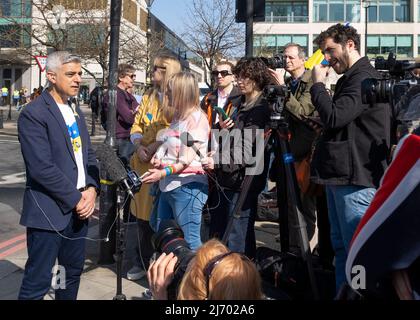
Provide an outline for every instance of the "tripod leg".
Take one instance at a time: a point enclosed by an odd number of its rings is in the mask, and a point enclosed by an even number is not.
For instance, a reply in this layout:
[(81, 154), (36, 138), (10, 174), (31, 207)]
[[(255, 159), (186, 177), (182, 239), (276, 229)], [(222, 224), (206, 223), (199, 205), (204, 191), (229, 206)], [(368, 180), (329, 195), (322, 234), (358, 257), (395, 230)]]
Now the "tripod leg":
[(306, 228), (306, 223), (302, 214), (300, 197), (298, 197), (299, 193), (294, 166), (293, 164), (294, 160), (290, 150), (290, 146), (287, 137), (288, 135), (277, 130), (277, 134), (284, 163), (287, 184), (288, 196), (292, 204), (292, 208), (291, 209), (293, 213), (297, 218), (300, 238), (300, 245), (303, 259), (306, 261), (310, 281), (314, 297), (315, 300), (319, 300), (319, 292), (315, 277), (312, 261), (312, 254), (311, 256), (309, 241)]
[(122, 199), (124, 198), (124, 192), (121, 191), (119, 187), (117, 189), (117, 207), (116, 230), (116, 248), (115, 259), (116, 263), (117, 283), (116, 294), (112, 300), (126, 300), (126, 296), (122, 292), (122, 274), (123, 252), (123, 241), (124, 241), (123, 237), (123, 233), (121, 227), (121, 220), (124, 208), (123, 207), (123, 203)]

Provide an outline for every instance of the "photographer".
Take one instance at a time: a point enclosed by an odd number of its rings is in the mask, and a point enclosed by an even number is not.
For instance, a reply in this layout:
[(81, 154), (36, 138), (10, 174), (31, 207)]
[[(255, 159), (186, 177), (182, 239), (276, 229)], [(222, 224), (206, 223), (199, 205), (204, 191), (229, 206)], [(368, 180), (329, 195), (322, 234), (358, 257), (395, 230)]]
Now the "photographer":
[[(311, 166), (311, 177), (315, 183), (326, 185), (326, 189), (331, 232), (331, 239), (335, 254), (336, 284), (337, 291), (345, 281), (345, 274), (344, 269), (351, 239), (355, 230), (371, 201), (386, 167), (386, 162), (389, 149), (389, 138), (390, 126), (389, 105), (380, 103), (374, 104), (362, 104), (361, 87), (362, 81), (368, 78), (380, 78), (380, 74), (371, 65), (367, 57), (360, 57), (360, 37), (355, 28), (346, 25), (336, 24), (320, 34), (315, 41), (321, 49), (329, 65), (316, 65), (312, 71), (313, 85), (310, 91), (313, 103), (320, 116), (324, 129), (316, 146)], [(328, 94), (324, 84), (330, 68), (343, 76), (338, 80), (333, 97)]]
[[(233, 210), (242, 190), (243, 182), (246, 176), (247, 167), (252, 167), (250, 160), (256, 149), (256, 139), (262, 139), (261, 135), (255, 138), (258, 129), (263, 130), (268, 122), (270, 114), (267, 101), (262, 93), (263, 88), (273, 81), (267, 67), (260, 58), (242, 58), (234, 68), (234, 72), (237, 77), (238, 84), (243, 96), (242, 103), (237, 112), (224, 121), (219, 117), (219, 123), (222, 129), (235, 129), (241, 136), (243, 143), (237, 143), (233, 136), (229, 134), (230, 144), (230, 149), (224, 150), (225, 143), (219, 145), (218, 154), (223, 163), (217, 163), (214, 171), (217, 183), (217, 191), (210, 193), (208, 204), (211, 217), (210, 226), (210, 237), (222, 238), (230, 217), (234, 214)], [(233, 226), (229, 236), (227, 246), (233, 251), (247, 254), (250, 258), (255, 257), (256, 247), (254, 225), (257, 209), (257, 201), (259, 193), (265, 188), (268, 164), (266, 164), (262, 173), (254, 177), (238, 219), (233, 219)], [(252, 142), (246, 136), (245, 131), (252, 134), (254, 138)], [(228, 153), (228, 161), (224, 161), (227, 157), (222, 157), (223, 153)], [(236, 161), (239, 155), (242, 162)], [(268, 162), (269, 156), (263, 158)]]
[[(177, 300), (255, 300), (263, 298), (260, 276), (254, 264), (246, 257), (240, 254), (228, 250), (222, 243), (215, 239), (207, 241), (197, 252), (196, 255), (190, 262), (184, 276), (178, 289)], [(178, 259), (173, 253), (168, 254), (162, 253), (160, 257), (151, 264), (148, 271), (148, 278), (149, 286), (155, 300), (168, 300), (168, 294), (167, 289), (172, 280), (174, 269)]]
[[(270, 68), (271, 74), (276, 78), (278, 85), (282, 85), (286, 84), (290, 92), (290, 96), (285, 104), (286, 109), (285, 118), (288, 124), (291, 135), (290, 142), (290, 147), (295, 160), (295, 165), (302, 204), (303, 214), (307, 227), (308, 239), (311, 240), (315, 232), (315, 225), (316, 217), (315, 213), (316, 205), (316, 197), (312, 195), (308, 194), (309, 180), (309, 174), (303, 171), (309, 171), (309, 163), (311, 154), (312, 146), (316, 137), (316, 132), (305, 124), (302, 120), (301, 116), (312, 116), (315, 110), (311, 100), (310, 89), (312, 86), (311, 70), (305, 70), (305, 51), (299, 44), (290, 43), (285, 46), (283, 55), (285, 66), (285, 70), (292, 76), (286, 79)], [(291, 250), (298, 253), (299, 243), (298, 233), (293, 226), (297, 225), (296, 218), (289, 209), (289, 216), (288, 216), (290, 235), (289, 240)], [(269, 176), (274, 180), (279, 181), (276, 177), (280, 171), (277, 166), (273, 166)], [(277, 158), (273, 163), (278, 163)]]

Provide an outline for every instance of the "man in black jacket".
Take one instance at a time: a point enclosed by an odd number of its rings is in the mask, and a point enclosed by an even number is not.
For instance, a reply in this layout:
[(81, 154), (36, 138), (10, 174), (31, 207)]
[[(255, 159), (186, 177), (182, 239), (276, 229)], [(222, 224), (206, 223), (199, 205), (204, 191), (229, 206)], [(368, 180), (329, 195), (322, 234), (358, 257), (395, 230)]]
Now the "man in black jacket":
[(215, 68), (211, 73), (214, 78), (217, 85), (217, 89), (207, 94), (201, 101), (201, 107), (207, 115), (209, 120), (209, 124), (211, 128), (220, 128), (218, 125), (218, 113), (212, 108), (215, 106), (222, 108), (229, 117), (237, 110), (241, 103), (241, 93), (237, 86), (234, 85), (235, 76), (232, 71), (233, 67), (232, 63), (228, 61), (222, 61), (217, 64)]
[[(319, 114), (324, 127), (323, 132), (317, 144), (312, 163), (311, 176), (314, 182), (326, 185), (329, 216), (331, 227), (331, 238), (335, 254), (336, 284), (337, 290), (345, 281), (345, 264), (350, 243), (357, 225), (364, 214), (373, 197), (386, 167), (386, 161), (389, 149), (390, 117), (389, 104), (363, 104), (361, 94), (361, 82), (367, 78), (377, 78), (381, 76), (371, 65), (367, 57), (360, 57), (360, 39), (356, 29), (350, 26), (337, 24), (322, 32), (315, 41), (321, 47), (329, 66), (319, 65), (315, 66), (312, 72), (313, 84), (311, 91), (312, 102)], [(334, 95), (330, 96), (325, 87), (324, 83), (330, 67), (342, 76), (337, 82)]]

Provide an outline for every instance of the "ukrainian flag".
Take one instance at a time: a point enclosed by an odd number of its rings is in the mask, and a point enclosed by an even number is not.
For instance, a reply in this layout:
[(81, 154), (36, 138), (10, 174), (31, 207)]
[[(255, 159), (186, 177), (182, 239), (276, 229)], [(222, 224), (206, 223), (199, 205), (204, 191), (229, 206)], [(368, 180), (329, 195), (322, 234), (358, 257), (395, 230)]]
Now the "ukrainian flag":
[(324, 60), (324, 56), (322, 53), (321, 49), (318, 49), (305, 63), (305, 68), (311, 70), (315, 65), (319, 64)]

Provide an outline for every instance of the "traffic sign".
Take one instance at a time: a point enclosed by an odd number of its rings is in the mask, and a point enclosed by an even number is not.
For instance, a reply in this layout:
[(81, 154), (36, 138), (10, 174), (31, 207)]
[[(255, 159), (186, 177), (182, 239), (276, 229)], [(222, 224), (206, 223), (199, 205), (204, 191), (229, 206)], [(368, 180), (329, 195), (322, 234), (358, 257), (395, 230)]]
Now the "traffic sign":
[(35, 56), (35, 58), (37, 62), (41, 72), (43, 72), (45, 70), (47, 61), (47, 56)]

